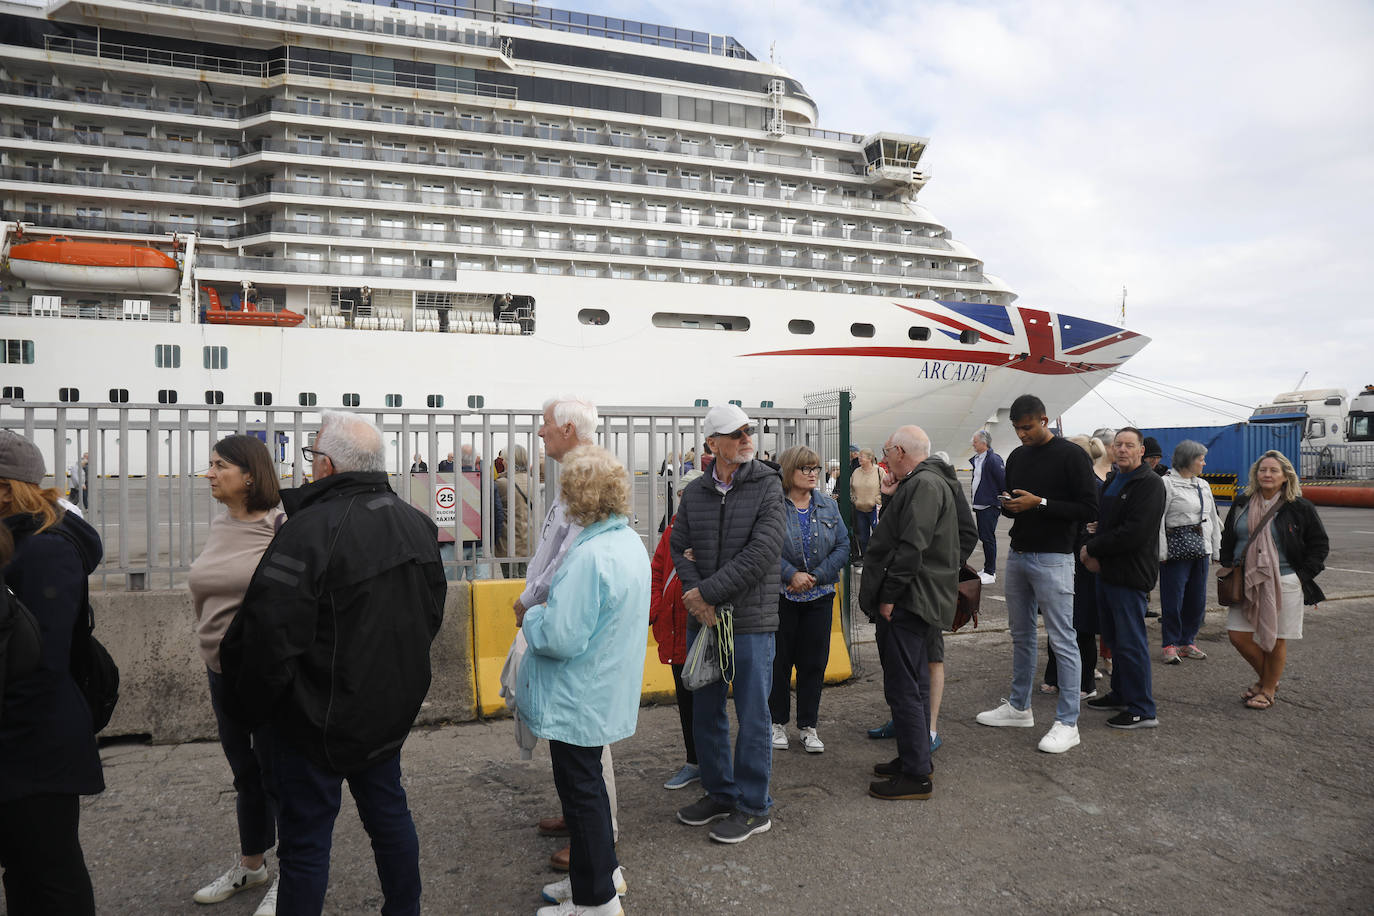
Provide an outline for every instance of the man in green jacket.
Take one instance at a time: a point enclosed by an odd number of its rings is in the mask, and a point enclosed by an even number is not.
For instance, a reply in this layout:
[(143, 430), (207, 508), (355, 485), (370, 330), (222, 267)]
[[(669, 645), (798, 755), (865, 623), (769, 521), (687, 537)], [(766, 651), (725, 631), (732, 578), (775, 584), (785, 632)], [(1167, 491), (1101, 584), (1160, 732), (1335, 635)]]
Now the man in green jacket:
[(865, 555), (859, 606), (875, 622), (878, 648), (884, 673), (884, 694), (892, 712), (899, 757), (874, 767), (875, 774), (886, 778), (870, 785), (870, 795), (883, 799), (926, 799), (932, 795), (927, 699), (930, 686), (926, 642), (951, 624), (956, 601), (960, 551), (958, 507), (952, 490), (935, 464), (923, 465), (930, 453), (930, 440), (918, 426), (904, 426), (892, 433), (883, 450), (889, 470), (883, 480), (884, 508)]

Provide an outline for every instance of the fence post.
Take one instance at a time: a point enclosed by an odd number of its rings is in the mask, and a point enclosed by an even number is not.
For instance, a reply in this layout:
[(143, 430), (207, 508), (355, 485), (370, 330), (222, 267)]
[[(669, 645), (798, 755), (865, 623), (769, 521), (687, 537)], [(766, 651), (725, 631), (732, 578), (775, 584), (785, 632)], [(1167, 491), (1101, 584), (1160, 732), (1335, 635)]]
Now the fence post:
[[(850, 444), (850, 422), (851, 414), (850, 391), (841, 388), (838, 392), (838, 428), (840, 463), (840, 475), (836, 494), (843, 523), (849, 531), (852, 545), (855, 535), (852, 524), (853, 509), (850, 497), (850, 465), (848, 457)], [(842, 627), (849, 652), (851, 665), (857, 664), (857, 653), (854, 640), (853, 617), (854, 597), (852, 591), (853, 575), (852, 563), (846, 562), (843, 573)]]

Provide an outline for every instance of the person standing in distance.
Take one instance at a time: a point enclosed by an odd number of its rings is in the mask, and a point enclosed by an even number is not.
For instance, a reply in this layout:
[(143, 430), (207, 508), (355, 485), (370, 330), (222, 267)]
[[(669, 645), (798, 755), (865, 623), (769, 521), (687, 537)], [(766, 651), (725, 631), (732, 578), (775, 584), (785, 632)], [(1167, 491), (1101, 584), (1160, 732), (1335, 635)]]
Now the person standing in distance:
[[(565, 554), (584, 529), (567, 514), (561, 493), (548, 510), (532, 557), (526, 569), (525, 588), (513, 605), (517, 626), (521, 626), (526, 610), (548, 602), (550, 586)], [(566, 455), (578, 446), (594, 444), (599, 417), (595, 404), (579, 397), (561, 396), (546, 401), (543, 407), (543, 421), (538, 431), (547, 457), (561, 464)], [(608, 743), (601, 746), (600, 767), (609, 803), (613, 835), (618, 842), (618, 808), (611, 750)], [(569, 835), (566, 819), (559, 815), (541, 819), (537, 826), (538, 832), (547, 836), (565, 837)], [(570, 870), (571, 843), (551, 854), (549, 865), (556, 870)]]
[(986, 430), (979, 430), (973, 434), (971, 443), (975, 453), (970, 459), (972, 472), (971, 503), (983, 551), (984, 562), (980, 578), (983, 584), (995, 584), (997, 552), (996, 529), (1001, 513), (998, 497), (1006, 489), (1005, 466), (1002, 458), (993, 450), (991, 434)]
[[(1060, 684), (1079, 684), (1081, 660), (1073, 624), (1073, 553), (1079, 524), (1097, 518), (1097, 484), (1088, 455), (1076, 445), (1052, 434), (1043, 401), (1028, 393), (1012, 401), (1010, 418), (1021, 444), (1006, 460), (1006, 484), (1009, 491), (1000, 497), (1004, 513), (1012, 518), (1011, 551), (1006, 567), (1005, 589), (1013, 648), (1013, 673), (1010, 696), (997, 707), (977, 714), (976, 722), (990, 726), (1034, 727), (1030, 705), (1037, 655), (1037, 610), (1044, 619), (1050, 644), (1058, 661)], [(1055, 723), (1038, 744), (1040, 751), (1060, 754), (1079, 744), (1079, 691), (1060, 690)]]
[(704, 434), (714, 456), (710, 471), (682, 489), (670, 547), (689, 615), (688, 648), (701, 636), (702, 627), (716, 625), (718, 605), (733, 604), (734, 698), (738, 729), (732, 763), (727, 699), (730, 689), (723, 680), (695, 690), (693, 720), (704, 797), (676, 812), (680, 822), (697, 827), (724, 819), (709, 832), (712, 840), (733, 845), (771, 828), (771, 715), (768, 701), (772, 680), (781, 575), (780, 557), (786, 525), (780, 473), (754, 458), (755, 423), (736, 405), (711, 407), (704, 420)]

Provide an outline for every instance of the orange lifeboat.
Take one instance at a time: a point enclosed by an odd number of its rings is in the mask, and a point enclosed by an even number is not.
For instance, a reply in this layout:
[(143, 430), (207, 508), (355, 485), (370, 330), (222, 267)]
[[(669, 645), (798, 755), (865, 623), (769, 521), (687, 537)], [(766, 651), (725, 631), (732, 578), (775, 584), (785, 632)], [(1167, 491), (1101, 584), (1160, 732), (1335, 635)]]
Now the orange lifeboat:
[(285, 309), (278, 311), (259, 311), (252, 302), (244, 303), (242, 310), (225, 309), (217, 290), (208, 286), (201, 286), (201, 290), (205, 293), (209, 304), (204, 313), (203, 322), (210, 323), (246, 326), (291, 327), (299, 325), (306, 317), (302, 314)]
[(84, 241), (56, 237), (49, 239), (17, 243), (11, 246), (8, 254), (10, 271), (28, 285), (46, 288), (119, 292), (170, 293), (178, 288), (180, 268), (173, 258), (155, 248), (129, 244)]

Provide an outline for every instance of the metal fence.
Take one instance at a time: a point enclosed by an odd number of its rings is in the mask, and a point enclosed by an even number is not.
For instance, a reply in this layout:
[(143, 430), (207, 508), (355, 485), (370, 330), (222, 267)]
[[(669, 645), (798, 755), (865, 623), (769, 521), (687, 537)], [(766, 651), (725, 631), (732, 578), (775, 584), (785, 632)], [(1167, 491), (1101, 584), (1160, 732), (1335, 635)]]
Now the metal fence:
[(1355, 443), (1302, 448), (1299, 474), (1305, 480), (1374, 480), (1374, 443)]
[[(170, 406), (143, 404), (40, 403), (0, 400), (0, 427), (22, 433), (40, 446), (50, 473), (47, 482), (80, 504), (104, 542), (105, 556), (92, 581), (98, 587), (178, 587), (207, 538), (210, 520), (220, 512), (203, 477), (212, 443), (232, 433), (257, 435), (268, 445), (280, 467), (283, 486), (300, 486), (306, 479), (300, 448), (310, 444), (319, 424), (320, 408), (260, 406)], [(516, 505), (509, 501), (499, 522), (495, 510), (495, 457), (504, 450), (508, 463), (518, 445), (529, 455), (529, 471), (514, 474), (520, 496), (527, 498), (532, 541), (556, 493), (558, 465), (544, 458), (538, 435), (543, 411), (531, 410), (354, 410), (379, 426), (389, 449), (388, 474), (393, 489), (437, 519), (447, 574), (452, 578), (520, 577), (528, 557), (510, 537), (497, 552), (497, 527), (515, 531)], [(622, 458), (635, 482), (633, 526), (651, 552), (657, 544), (661, 525), (671, 515), (684, 452), (701, 449), (700, 422), (707, 408), (601, 407), (597, 441)], [(831, 458), (835, 415), (820, 409), (769, 409), (747, 410), (760, 424), (757, 450), (776, 454), (792, 444), (805, 443)], [(74, 492), (67, 471), (87, 453), (86, 493)], [(457, 471), (438, 470), (451, 452)], [(471, 470), (463, 474), (463, 452), (471, 449)], [(465, 491), (470, 500), (466, 523), (463, 507)]]

